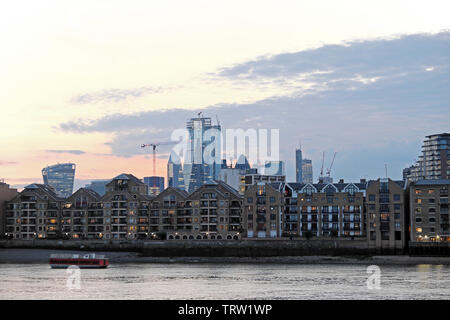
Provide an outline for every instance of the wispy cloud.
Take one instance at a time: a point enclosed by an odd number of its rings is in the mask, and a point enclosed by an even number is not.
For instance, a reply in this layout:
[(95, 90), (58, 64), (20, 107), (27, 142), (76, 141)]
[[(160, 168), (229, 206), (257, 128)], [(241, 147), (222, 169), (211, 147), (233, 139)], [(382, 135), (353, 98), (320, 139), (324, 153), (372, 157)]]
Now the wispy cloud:
[(49, 153), (66, 154), (70, 154), (79, 155), (87, 153), (81, 150), (45, 150), (45, 152)]
[(4, 166), (9, 165), (13, 165), (17, 164), (17, 162), (9, 161), (0, 161), (0, 165), (6, 165)]
[(95, 92), (91, 92), (77, 95), (71, 98), (70, 102), (77, 104), (83, 104), (103, 102), (110, 103), (115, 103), (120, 102), (127, 99), (134, 98), (139, 98), (146, 95), (151, 94), (155, 94), (164, 93), (170, 91), (174, 89), (174, 87), (158, 87), (144, 86), (139, 88), (127, 89), (121, 89), (117, 88), (107, 89)]

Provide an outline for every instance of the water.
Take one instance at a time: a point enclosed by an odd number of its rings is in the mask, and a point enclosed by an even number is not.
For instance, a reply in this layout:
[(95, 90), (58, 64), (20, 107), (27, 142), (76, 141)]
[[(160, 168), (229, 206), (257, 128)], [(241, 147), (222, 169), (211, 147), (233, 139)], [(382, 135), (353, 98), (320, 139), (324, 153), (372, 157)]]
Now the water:
[(450, 266), (438, 265), (394, 266), (381, 266), (381, 289), (367, 289), (367, 265), (343, 265), (321, 264), (309, 265), (255, 264), (146, 264), (115, 264), (106, 269), (80, 269), (80, 289), (69, 289), (66, 283), (69, 276), (66, 269), (50, 269), (49, 264), (0, 264), (0, 299), (450, 299)]

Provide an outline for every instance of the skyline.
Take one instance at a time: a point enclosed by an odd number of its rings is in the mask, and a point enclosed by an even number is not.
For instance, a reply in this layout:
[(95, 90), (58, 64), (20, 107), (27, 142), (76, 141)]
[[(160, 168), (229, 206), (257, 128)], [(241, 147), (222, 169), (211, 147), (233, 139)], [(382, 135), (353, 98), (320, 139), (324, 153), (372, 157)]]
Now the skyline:
[[(2, 127), (0, 178), (15, 187), (41, 181), (40, 170), (45, 166), (59, 162), (77, 163), (76, 188), (94, 179), (108, 179), (122, 172), (129, 172), (140, 177), (152, 175), (151, 153), (139, 149), (139, 144), (166, 137), (173, 128), (184, 128), (185, 121), (200, 110), (214, 119), (217, 114), (224, 128), (280, 128), (281, 160), (285, 161), (288, 181), (295, 181), (295, 147), (301, 138), (304, 157), (313, 159), (315, 181), (320, 169), (322, 150), (326, 151), (325, 168), (332, 154), (338, 151), (332, 173), (335, 179), (343, 178), (347, 181), (384, 176), (384, 164), (388, 163), (388, 176), (400, 179), (404, 167), (414, 164), (426, 135), (448, 131), (448, 114), (450, 57), (450, 24), (445, 14), (449, 5), (442, 1), (432, 1), (424, 5), (410, 2), (382, 3), (372, 7), (352, 1), (337, 4), (322, 2), (310, 4), (258, 2), (260, 11), (254, 12), (255, 3), (246, 3), (239, 6), (197, 2), (193, 5), (175, 2), (154, 5), (138, 2), (128, 5), (115, 2), (82, 3), (69, 9), (52, 0), (38, 4), (9, 4), (0, 14), (5, 49), (0, 54), (1, 75)], [(162, 149), (158, 159), (157, 175), (165, 176), (169, 150)], [(175, 3), (180, 10), (171, 10)]]

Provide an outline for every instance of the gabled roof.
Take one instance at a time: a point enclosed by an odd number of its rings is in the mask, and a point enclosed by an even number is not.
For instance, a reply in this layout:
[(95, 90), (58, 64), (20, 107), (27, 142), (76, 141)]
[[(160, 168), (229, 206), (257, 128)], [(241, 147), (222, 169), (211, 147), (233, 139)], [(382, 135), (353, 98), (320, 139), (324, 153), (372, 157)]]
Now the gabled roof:
[(83, 192), (86, 193), (97, 200), (99, 200), (101, 197), (97, 192), (91, 189), (87, 188), (80, 188), (70, 196), (66, 199), (68, 200), (72, 198), (78, 194)]
[(186, 198), (189, 196), (189, 193), (184, 190), (179, 189), (174, 187), (169, 187), (165, 189), (160, 193), (156, 196), (155, 196), (151, 199), (154, 200), (164, 196), (166, 193), (173, 192), (177, 193), (179, 197)]
[(28, 191), (36, 190), (40, 190), (56, 200), (59, 201), (63, 200), (65, 198), (58, 197), (58, 196), (53, 188), (49, 186), (44, 184), (33, 183), (25, 187), (24, 188), (24, 189), (19, 195), (23, 192)]
[(130, 179), (127, 174), (121, 174), (113, 178), (113, 180), (130, 180)]
[(319, 183), (315, 184), (311, 183), (305, 183), (289, 182), (285, 184), (290, 187), (292, 190), (297, 192), (298, 193), (302, 193), (304, 192), (304, 188), (309, 185), (309, 186), (313, 187), (316, 191), (314, 192), (323, 192), (324, 188), (325, 188), (329, 185), (331, 185), (335, 188), (336, 192), (345, 192), (345, 190), (348, 186), (353, 185), (357, 188), (359, 192), (366, 189), (366, 183), (352, 183), (354, 182), (346, 183), (328, 183), (330, 184)]
[(325, 185), (321, 190), (321, 192), (324, 192), (325, 190), (326, 189), (330, 186), (337, 192), (341, 191), (336, 187), (336, 186), (331, 183), (329, 183)]

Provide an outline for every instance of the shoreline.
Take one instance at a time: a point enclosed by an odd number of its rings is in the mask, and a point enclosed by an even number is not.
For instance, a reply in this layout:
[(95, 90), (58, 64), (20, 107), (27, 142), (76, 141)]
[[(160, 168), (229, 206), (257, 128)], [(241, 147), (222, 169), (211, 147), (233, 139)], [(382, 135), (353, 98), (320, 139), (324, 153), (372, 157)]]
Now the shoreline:
[[(144, 263), (178, 263), (187, 264), (210, 263), (242, 263), (247, 264), (251, 263), (262, 264), (345, 264), (374, 265), (417, 265), (421, 264), (450, 265), (450, 257), (415, 256), (401, 255), (364, 255), (366, 256), (358, 255), (353, 256), (349, 255), (332, 256), (328, 255), (283, 256), (263, 257), (155, 257), (143, 256), (139, 253), (135, 252), (118, 252), (110, 251), (92, 250), (91, 252), (104, 255), (109, 258), (111, 264)], [(86, 254), (86, 251), (74, 250), (34, 249), (15, 249), (0, 249), (0, 264), (33, 264), (48, 263), (49, 256), (53, 253), (75, 253)]]

